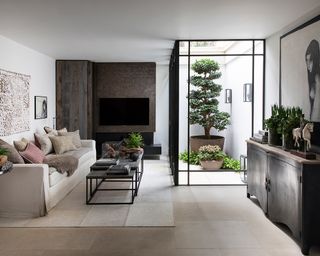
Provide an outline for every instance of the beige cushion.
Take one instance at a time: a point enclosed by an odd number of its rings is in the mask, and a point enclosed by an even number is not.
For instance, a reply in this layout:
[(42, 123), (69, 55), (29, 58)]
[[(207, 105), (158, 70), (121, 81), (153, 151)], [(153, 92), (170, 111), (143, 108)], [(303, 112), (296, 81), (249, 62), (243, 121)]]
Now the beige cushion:
[(17, 141), (13, 141), (14, 147), (19, 151), (24, 151), (26, 148), (29, 142), (27, 139), (23, 138), (21, 140)]
[(34, 135), (36, 144), (44, 153), (45, 155), (49, 154), (53, 152), (53, 146), (51, 140), (50, 141), (49, 136), (53, 136), (53, 133), (43, 134), (35, 133)]
[(24, 162), (23, 158), (20, 155), (16, 149), (11, 145), (4, 141), (0, 139), (0, 147), (3, 148), (7, 149), (9, 152), (7, 156), (8, 156), (8, 161), (11, 161), (12, 163), (19, 164), (23, 164)]
[(73, 132), (64, 132), (58, 131), (58, 135), (61, 136), (71, 136), (72, 138), (73, 144), (78, 148), (82, 147), (81, 146), (81, 139), (79, 134), (79, 130), (77, 130)]
[(71, 136), (49, 136), (50, 139), (53, 145), (54, 150), (56, 154), (61, 154), (68, 151), (77, 149), (75, 145), (73, 144)]
[(58, 130), (45, 126), (44, 128), (45, 132), (49, 134), (50, 133), (55, 136), (58, 136), (58, 132), (68, 132), (66, 128), (61, 128), (63, 129)]

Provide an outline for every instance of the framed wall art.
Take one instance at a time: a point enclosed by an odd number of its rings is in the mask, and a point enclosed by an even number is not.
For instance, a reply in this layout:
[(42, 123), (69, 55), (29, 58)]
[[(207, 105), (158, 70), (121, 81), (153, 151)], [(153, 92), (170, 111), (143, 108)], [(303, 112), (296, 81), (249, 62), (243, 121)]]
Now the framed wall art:
[(0, 69), (0, 136), (6, 136), (30, 130), (30, 84), (31, 76), (23, 74), (4, 70)]
[(47, 118), (47, 97), (45, 96), (35, 96), (35, 119), (43, 119)]
[(320, 15), (283, 35), (280, 39), (280, 104), (286, 106), (298, 106), (302, 108), (306, 119), (315, 122), (320, 122), (320, 39)]

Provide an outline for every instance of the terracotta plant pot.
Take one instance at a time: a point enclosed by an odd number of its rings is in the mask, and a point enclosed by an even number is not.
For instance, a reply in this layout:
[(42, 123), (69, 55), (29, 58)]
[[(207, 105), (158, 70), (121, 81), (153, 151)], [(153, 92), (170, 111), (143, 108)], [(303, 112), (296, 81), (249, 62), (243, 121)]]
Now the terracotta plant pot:
[(190, 143), (191, 151), (198, 151), (201, 146), (208, 145), (218, 145), (223, 151), (225, 137), (219, 136), (211, 136), (210, 139), (208, 139), (204, 136), (191, 136), (190, 139)]
[(5, 155), (0, 155), (0, 166), (4, 165), (7, 161), (8, 157)]
[(223, 164), (223, 160), (208, 160), (206, 161), (200, 161), (200, 164), (203, 169), (210, 170), (217, 170), (221, 168)]

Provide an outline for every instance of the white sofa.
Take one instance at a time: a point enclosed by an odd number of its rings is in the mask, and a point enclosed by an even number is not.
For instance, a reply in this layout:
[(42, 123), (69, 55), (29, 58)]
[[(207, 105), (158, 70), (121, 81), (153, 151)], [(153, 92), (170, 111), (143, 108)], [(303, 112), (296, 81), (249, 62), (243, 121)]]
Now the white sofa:
[(65, 154), (72, 155), (79, 159), (78, 169), (69, 178), (66, 173), (61, 174), (53, 168), (49, 168), (47, 164), (14, 164), (13, 168), (10, 172), (0, 176), (0, 217), (36, 217), (43, 216), (70, 192), (76, 185), (85, 180), (85, 176), (89, 173), (90, 167), (96, 160), (96, 154), (95, 141), (91, 140), (81, 140), (82, 147), (78, 150), (66, 152)]

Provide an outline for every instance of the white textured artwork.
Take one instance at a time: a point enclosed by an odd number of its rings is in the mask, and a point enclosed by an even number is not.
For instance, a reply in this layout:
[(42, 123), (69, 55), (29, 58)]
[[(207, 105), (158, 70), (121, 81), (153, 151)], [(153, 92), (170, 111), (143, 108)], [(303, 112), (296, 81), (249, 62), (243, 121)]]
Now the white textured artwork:
[(30, 81), (31, 77), (27, 75), (11, 72), (0, 69), (0, 136), (5, 136), (30, 130)]

